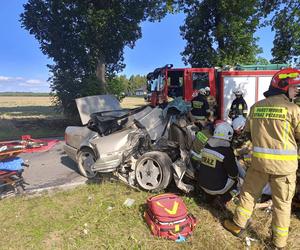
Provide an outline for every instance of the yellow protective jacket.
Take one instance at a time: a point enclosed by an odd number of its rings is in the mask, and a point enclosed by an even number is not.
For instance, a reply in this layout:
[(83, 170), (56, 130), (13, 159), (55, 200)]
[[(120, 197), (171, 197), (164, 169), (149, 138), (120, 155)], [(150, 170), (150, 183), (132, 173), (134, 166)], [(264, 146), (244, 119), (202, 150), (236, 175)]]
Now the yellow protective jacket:
[(298, 166), (297, 155), (297, 145), (296, 140), (300, 140), (300, 108), (289, 100), (283, 93), (279, 95), (271, 96), (258, 102), (251, 107), (250, 114), (246, 122), (245, 131), (250, 133), (253, 146), (252, 165), (250, 166), (254, 168), (258, 171), (276, 175), (285, 175), (296, 172)]

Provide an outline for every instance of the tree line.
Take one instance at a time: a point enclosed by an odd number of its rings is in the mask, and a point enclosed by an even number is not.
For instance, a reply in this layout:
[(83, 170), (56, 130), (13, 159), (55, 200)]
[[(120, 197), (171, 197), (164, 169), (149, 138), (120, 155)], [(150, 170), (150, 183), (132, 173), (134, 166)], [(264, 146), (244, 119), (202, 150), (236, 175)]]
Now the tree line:
[(289, 63), (294, 60), (299, 60), (300, 50), (300, 4), (299, 0), (174, 0), (104, 0), (29, 0), (24, 6), (24, 11), (21, 15), (21, 25), (31, 33), (37, 39), (44, 54), (53, 59), (53, 64), (48, 66), (52, 75), (50, 79), (52, 94), (56, 96), (56, 105), (62, 107), (65, 114), (72, 115), (76, 112), (74, 98), (93, 94), (118, 93), (126, 88), (131, 90), (132, 85), (127, 82), (124, 86), (119, 84), (125, 77), (116, 75), (124, 69), (124, 47), (134, 48), (136, 41), (142, 37), (141, 22), (148, 20), (153, 22), (161, 20), (168, 13), (185, 12), (185, 20), (180, 29), (181, 36), (185, 39), (186, 45), (182, 54), (183, 61), (193, 67), (208, 67), (240, 64), (267, 63), (265, 59), (257, 57), (263, 50), (257, 45), (258, 39), (254, 34), (260, 28), (270, 26), (275, 34), (272, 51), (272, 63)]
[(147, 80), (145, 76), (139, 75), (131, 75), (128, 79), (126, 75), (119, 75), (121, 76), (116, 76), (109, 81), (108, 84), (108, 93), (111, 93), (117, 95), (124, 95), (128, 96), (132, 95), (136, 95), (136, 91), (139, 89), (142, 89), (146, 91), (146, 85)]
[(45, 93), (29, 92), (0, 92), (0, 96), (25, 96), (42, 97), (49, 97), (50, 95), (49, 93)]

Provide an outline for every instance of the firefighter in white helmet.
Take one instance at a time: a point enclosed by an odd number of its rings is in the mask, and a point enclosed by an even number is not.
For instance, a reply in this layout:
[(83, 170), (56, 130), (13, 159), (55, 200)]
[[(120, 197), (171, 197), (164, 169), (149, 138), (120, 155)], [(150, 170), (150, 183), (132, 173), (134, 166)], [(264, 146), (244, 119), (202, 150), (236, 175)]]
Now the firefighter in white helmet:
[(241, 116), (239, 116), (233, 120), (232, 125), (234, 131), (234, 135), (232, 143), (233, 148), (238, 148), (242, 146), (249, 138), (248, 138), (247, 134), (244, 133), (244, 128), (246, 124), (246, 118), (240, 115)]
[(248, 170), (246, 176), (241, 192), (239, 202), (234, 214), (233, 221), (229, 220), (224, 220), (224, 227), (235, 235), (239, 236), (247, 226), (252, 214), (255, 204), (262, 192), (263, 187), (269, 182), (271, 187), (273, 204), (272, 229), (272, 241), (275, 248), (280, 249), (286, 247), (290, 223), (291, 203), (294, 195), (296, 182), (296, 172), (298, 167), (297, 154), (297, 144), (296, 140), (300, 140), (300, 108), (295, 104), (291, 102), (298, 92), (297, 85), (300, 84), (300, 70), (289, 68), (278, 71), (273, 77), (268, 91), (264, 93), (266, 98), (258, 102), (252, 106), (249, 117), (246, 123), (245, 130), (250, 133), (253, 146), (253, 152), (251, 166)]
[(232, 147), (234, 150), (235, 155), (241, 164), (245, 166), (245, 167), (249, 167), (249, 166), (251, 162), (251, 158), (252, 144), (249, 137), (247, 133), (244, 133), (244, 129), (246, 122), (246, 118), (242, 116), (239, 116), (233, 120), (232, 125), (234, 132), (234, 134), (232, 142)]
[(202, 151), (200, 164), (198, 165), (197, 172), (197, 180), (201, 189), (205, 192), (209, 202), (217, 201), (217, 205), (224, 206), (232, 197), (232, 190), (236, 188), (236, 186), (238, 179), (238, 168), (236, 164), (235, 157), (232, 148), (229, 146), (233, 136), (233, 130), (231, 126), (227, 122), (223, 122), (215, 128), (213, 136), (210, 138)]
[(233, 120), (240, 115), (244, 116), (245, 118), (247, 115), (248, 109), (247, 104), (243, 97), (243, 92), (239, 89), (236, 90), (232, 92), (234, 93), (236, 98), (233, 101), (230, 108), (229, 114), (229, 118), (230, 118)]

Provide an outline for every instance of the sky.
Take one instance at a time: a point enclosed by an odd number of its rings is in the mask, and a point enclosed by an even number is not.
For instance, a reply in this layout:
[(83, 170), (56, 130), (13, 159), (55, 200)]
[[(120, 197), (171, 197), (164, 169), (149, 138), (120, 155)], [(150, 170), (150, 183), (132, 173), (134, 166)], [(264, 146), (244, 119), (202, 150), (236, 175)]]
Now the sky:
[[(39, 46), (33, 35), (30, 35), (28, 31), (22, 28), (19, 21), (20, 15), (23, 11), (23, 4), (27, 2), (26, 0), (0, 0), (0, 92), (12, 91), (13, 92), (49, 92), (50, 90), (47, 80), (50, 75), (46, 65), (52, 63), (51, 59), (49, 58), (40, 51)], [(158, 67), (168, 64), (173, 64), (175, 68), (186, 67), (182, 61), (180, 53), (184, 50), (185, 42), (180, 35), (179, 26), (184, 23), (184, 14), (167, 15), (161, 22), (150, 23), (145, 21), (141, 24), (143, 37), (137, 41), (134, 49), (125, 48), (124, 55), (126, 67), (121, 74), (126, 74), (127, 76), (139, 74), (144, 75)], [(255, 33), (259, 40), (258, 44), (262, 47), (264, 52), (260, 55), (268, 60), (272, 58), (271, 53), (272, 43), (274, 35), (268, 27)]]

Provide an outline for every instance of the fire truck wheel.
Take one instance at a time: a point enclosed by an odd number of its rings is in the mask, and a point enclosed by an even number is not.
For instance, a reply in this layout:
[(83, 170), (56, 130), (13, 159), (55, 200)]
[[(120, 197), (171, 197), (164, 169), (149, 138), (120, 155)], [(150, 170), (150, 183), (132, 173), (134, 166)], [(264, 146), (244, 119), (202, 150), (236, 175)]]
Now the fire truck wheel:
[(144, 190), (148, 191), (157, 192), (166, 188), (169, 184), (171, 180), (171, 166), (172, 162), (169, 156), (165, 153), (157, 151), (148, 152), (141, 156), (136, 163), (135, 173), (137, 182), (139, 187)]
[(92, 149), (88, 148), (89, 147), (85, 147), (81, 149), (80, 150), (78, 154), (78, 169), (81, 174), (89, 179), (96, 177), (97, 173), (91, 169), (92, 165), (96, 162), (96, 157)]

